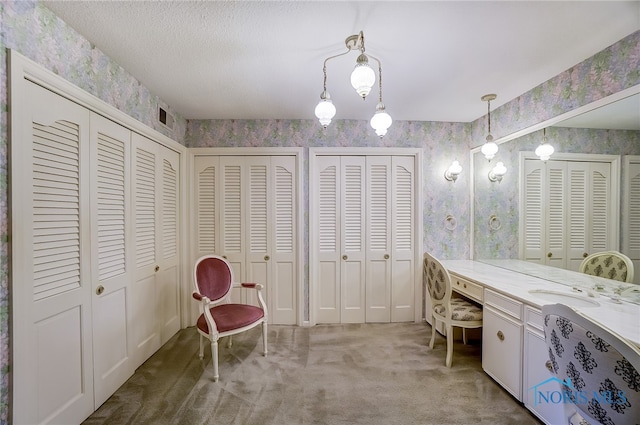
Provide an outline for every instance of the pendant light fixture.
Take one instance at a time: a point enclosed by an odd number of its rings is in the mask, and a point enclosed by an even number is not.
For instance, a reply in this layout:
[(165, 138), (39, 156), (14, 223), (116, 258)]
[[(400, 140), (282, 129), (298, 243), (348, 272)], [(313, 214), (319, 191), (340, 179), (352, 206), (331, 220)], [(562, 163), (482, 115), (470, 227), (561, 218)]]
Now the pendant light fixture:
[(550, 159), (550, 156), (554, 153), (554, 149), (552, 145), (547, 142), (546, 133), (546, 127), (543, 130), (543, 139), (541, 144), (536, 148), (535, 153), (542, 161), (546, 161)]
[(487, 94), (481, 97), (481, 101), (486, 101), (488, 106), (488, 133), (485, 144), (482, 146), (481, 151), (487, 160), (491, 161), (495, 156), (498, 151), (498, 145), (493, 141), (493, 137), (491, 133), (490, 102), (498, 97), (496, 94)]
[(381, 137), (385, 135), (392, 122), (390, 115), (386, 111), (385, 106), (382, 100), (382, 72), (380, 60), (373, 56), (365, 54), (364, 36), (361, 30), (360, 33), (346, 38), (345, 43), (347, 51), (327, 58), (324, 62), (323, 71), (323, 91), (320, 96), (320, 101), (315, 109), (315, 114), (323, 127), (327, 128), (336, 113), (336, 109), (327, 90), (327, 62), (330, 60), (356, 50), (360, 52), (350, 78), (351, 84), (358, 94), (364, 101), (375, 83), (375, 73), (369, 64), (369, 58), (375, 60), (378, 64), (379, 100), (376, 106), (376, 110), (370, 122), (376, 133)]

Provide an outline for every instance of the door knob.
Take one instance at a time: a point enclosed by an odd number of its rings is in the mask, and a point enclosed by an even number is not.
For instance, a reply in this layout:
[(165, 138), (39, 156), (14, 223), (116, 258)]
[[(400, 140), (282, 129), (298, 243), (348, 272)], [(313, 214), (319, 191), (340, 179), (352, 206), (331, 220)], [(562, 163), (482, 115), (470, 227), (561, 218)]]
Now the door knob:
[(552, 257), (552, 253), (550, 251), (547, 255), (548, 258), (551, 258)]
[(390, 258), (389, 254), (385, 254), (384, 257), (384, 259), (389, 259)]
[(343, 255), (342, 258), (343, 260), (347, 260), (348, 258), (348, 256), (347, 255)]
[(156, 273), (157, 272), (161, 269), (160, 268), (157, 264), (154, 269)]
[(97, 295), (101, 295), (104, 291), (104, 286), (100, 285), (96, 288), (96, 293)]
[(270, 256), (269, 255), (265, 255), (264, 258), (265, 261), (269, 261), (270, 260)]
[(585, 252), (584, 254), (583, 252), (583, 258), (586, 258), (588, 255), (589, 254)]
[(504, 341), (505, 337), (502, 331), (498, 331), (497, 334), (497, 336), (500, 341)]

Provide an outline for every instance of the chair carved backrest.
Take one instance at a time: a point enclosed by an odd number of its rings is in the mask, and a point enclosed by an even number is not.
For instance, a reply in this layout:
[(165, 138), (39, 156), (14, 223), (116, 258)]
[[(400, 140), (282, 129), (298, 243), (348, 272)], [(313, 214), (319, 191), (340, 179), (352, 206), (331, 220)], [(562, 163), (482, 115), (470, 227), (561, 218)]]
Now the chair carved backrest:
[(623, 282), (633, 282), (634, 270), (633, 263), (629, 257), (617, 251), (606, 251), (592, 254), (586, 257), (582, 262), (579, 269), (580, 272)]
[(568, 402), (575, 407), (583, 418), (591, 418), (600, 423), (607, 424), (637, 424), (640, 417), (640, 351), (618, 335), (583, 316), (566, 305), (557, 304), (542, 306), (544, 322), (545, 339), (549, 348), (549, 366), (555, 376), (565, 382), (563, 391), (568, 395)]
[(225, 299), (231, 290), (233, 282), (233, 275), (232, 270), (228, 262), (223, 258), (216, 256), (209, 256), (202, 258), (198, 262), (194, 271), (194, 279), (196, 291), (210, 299), (214, 303), (219, 302)]
[[(447, 270), (440, 261), (428, 253), (425, 252), (423, 266), (423, 276), (426, 281), (426, 285), (431, 301), (432, 306), (441, 305), (448, 306), (451, 298), (451, 281), (450, 276)], [(451, 309), (446, 307), (446, 314), (450, 319), (451, 313)]]

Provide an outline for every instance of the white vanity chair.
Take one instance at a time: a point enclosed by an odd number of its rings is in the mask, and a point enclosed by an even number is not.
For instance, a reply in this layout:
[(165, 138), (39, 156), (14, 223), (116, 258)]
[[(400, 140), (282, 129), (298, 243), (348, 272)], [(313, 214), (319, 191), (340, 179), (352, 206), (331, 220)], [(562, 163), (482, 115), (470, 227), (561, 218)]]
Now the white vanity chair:
[(431, 311), (426, 311), (425, 315), (431, 314), (432, 320), (432, 333), (429, 345), (433, 349), (436, 335), (436, 327), (438, 322), (444, 323), (447, 345), (446, 366), (451, 368), (453, 351), (453, 327), (461, 327), (463, 334), (463, 341), (466, 345), (466, 328), (482, 328), (482, 308), (462, 298), (452, 298), (451, 278), (446, 268), (432, 255), (425, 252), (423, 266), (423, 278), (431, 304)]
[(584, 259), (579, 267), (579, 271), (587, 274), (606, 278), (623, 282), (629, 283), (633, 282), (634, 274), (634, 266), (632, 261), (628, 256), (617, 251), (605, 251), (591, 254)]

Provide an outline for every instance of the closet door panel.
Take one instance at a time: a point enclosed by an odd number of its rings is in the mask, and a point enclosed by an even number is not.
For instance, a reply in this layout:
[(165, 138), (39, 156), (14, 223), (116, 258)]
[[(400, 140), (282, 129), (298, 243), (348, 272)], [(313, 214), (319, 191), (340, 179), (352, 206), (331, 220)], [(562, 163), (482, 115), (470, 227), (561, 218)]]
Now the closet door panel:
[(371, 156), (366, 158), (366, 239), (366, 322), (389, 322), (391, 318), (390, 308), (391, 292), (391, 261), (390, 256), (392, 251), (391, 240), (391, 215), (392, 173), (391, 156)]
[(134, 362), (132, 356), (132, 341), (129, 334), (129, 328), (132, 321), (130, 313), (130, 284), (132, 276), (131, 257), (127, 244), (131, 232), (130, 217), (130, 154), (131, 131), (99, 115), (91, 113), (91, 161), (94, 172), (91, 176), (92, 240), (92, 290), (95, 405), (96, 409), (134, 373)]
[[(263, 294), (268, 305), (272, 305), (271, 294), (271, 258), (270, 254), (271, 248), (272, 234), (271, 229), (275, 220), (270, 211), (270, 203), (274, 199), (269, 195), (272, 184), (270, 172), (270, 159), (267, 155), (260, 157), (244, 157), (245, 163), (244, 170), (246, 186), (241, 190), (246, 196), (245, 202), (246, 208), (246, 222), (245, 226), (246, 248), (245, 259), (247, 266), (247, 281), (261, 283), (265, 287)], [(243, 290), (246, 302), (255, 305), (259, 305), (255, 291), (245, 290)]]
[(161, 347), (160, 328), (157, 321), (161, 315), (160, 307), (157, 301), (159, 289), (156, 283), (156, 275), (159, 270), (158, 257), (159, 236), (157, 229), (160, 221), (158, 212), (160, 199), (158, 188), (160, 178), (157, 165), (158, 160), (157, 143), (133, 133), (132, 142), (132, 187), (134, 210), (134, 246), (135, 258), (134, 281), (132, 288), (133, 308), (135, 319), (132, 329), (134, 341), (135, 358), (136, 368)]
[(544, 238), (546, 246), (546, 256), (545, 263), (549, 265), (561, 268), (566, 268), (567, 264), (567, 221), (578, 225), (577, 218), (572, 216), (571, 205), (567, 206), (567, 183), (569, 179), (566, 162), (558, 161), (549, 161), (542, 165), (546, 170), (546, 178), (547, 184), (544, 188), (545, 192), (546, 210), (543, 229), (547, 229)]
[[(220, 239), (219, 254), (225, 257), (231, 265), (233, 270), (233, 277), (236, 282), (246, 282), (247, 278), (244, 268), (246, 255), (245, 246), (245, 226), (246, 220), (245, 197), (243, 193), (244, 176), (243, 175), (244, 161), (243, 157), (233, 157), (221, 156), (220, 161), (220, 177), (221, 181), (220, 192), (220, 230)], [(231, 299), (235, 302), (246, 302), (246, 292), (236, 288), (232, 293)]]
[(179, 153), (157, 144), (159, 160), (157, 165), (160, 177), (159, 192), (159, 226), (157, 230), (159, 234), (157, 285), (159, 289), (159, 306), (161, 314), (158, 319), (161, 327), (161, 344), (166, 343), (180, 328), (180, 288), (179, 265), (180, 261), (179, 250), (179, 223), (181, 219), (179, 213), (180, 196), (179, 192), (180, 180), (180, 158)]
[(623, 240), (624, 252), (633, 260), (635, 269), (634, 278), (634, 283), (640, 283), (640, 156), (635, 156), (627, 162), (627, 166), (626, 179), (624, 187), (624, 196), (625, 208), (622, 215), (624, 224), (622, 234)]
[(392, 180), (393, 188), (391, 200), (392, 233), (391, 274), (390, 278), (391, 296), (391, 322), (414, 321), (415, 277), (415, 261), (414, 248), (415, 244), (414, 215), (416, 210), (415, 191), (415, 181), (414, 158), (398, 156), (392, 158)]
[(340, 222), (341, 188), (340, 157), (332, 156), (322, 156), (317, 159), (318, 168), (317, 183), (318, 188), (317, 211), (318, 222), (317, 237), (318, 243), (317, 256), (318, 274), (317, 278), (318, 283), (317, 322), (322, 323), (340, 323), (341, 317), (341, 284), (340, 280), (341, 266), (341, 245), (340, 241), (342, 237)]
[(219, 199), (218, 192), (216, 185), (219, 180), (219, 157), (209, 156), (197, 156), (194, 160), (194, 178), (196, 186), (195, 195), (196, 212), (194, 218), (196, 231), (194, 232), (196, 248), (196, 254), (194, 260), (202, 256), (217, 253), (218, 238), (220, 233), (218, 223)]
[(365, 157), (351, 156), (341, 158), (341, 171), (342, 191), (341, 196), (342, 236), (341, 241), (342, 263), (341, 269), (342, 323), (363, 323), (365, 319), (365, 262), (366, 258), (365, 241), (365, 175)]
[(13, 287), (13, 345), (13, 423), (22, 424), (53, 422), (64, 423), (79, 423), (93, 411), (93, 364), (90, 253), (89, 190), (89, 141), (90, 115), (87, 110), (35, 84), (25, 82), (24, 110), (15, 111), (25, 118), (16, 133), (24, 138), (12, 142), (12, 177), (15, 181), (12, 196), (12, 234), (21, 236), (12, 239), (13, 267), (13, 281), (21, 283)]
[(274, 323), (283, 324), (296, 324), (297, 287), (296, 270), (297, 235), (296, 230), (297, 215), (296, 204), (297, 195), (296, 178), (296, 167), (295, 156), (273, 156), (271, 162), (272, 184), (268, 186), (272, 189), (270, 209), (271, 215), (270, 223), (276, 224), (269, 226), (271, 276), (270, 285), (271, 308), (270, 313)]
[(541, 161), (534, 161), (526, 160), (524, 164), (524, 183), (525, 197), (522, 213), (524, 224), (524, 243), (523, 252), (524, 260), (531, 261), (544, 264), (546, 256), (546, 244), (543, 230), (545, 221), (544, 214), (544, 189), (543, 184), (546, 181)]

